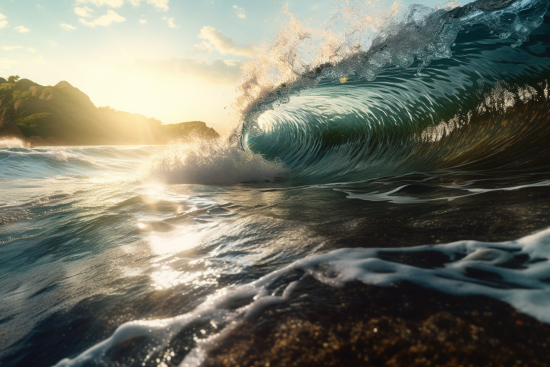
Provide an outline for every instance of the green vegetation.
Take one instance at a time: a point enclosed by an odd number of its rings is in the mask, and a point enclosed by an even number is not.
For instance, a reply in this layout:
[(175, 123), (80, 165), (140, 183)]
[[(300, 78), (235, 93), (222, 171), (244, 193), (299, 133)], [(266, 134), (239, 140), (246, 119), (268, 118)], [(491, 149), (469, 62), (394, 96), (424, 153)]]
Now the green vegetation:
[(29, 99), (32, 95), (30, 91), (22, 92), (18, 90), (15, 90), (12, 95), (13, 101), (24, 100), (25, 100)]
[(7, 79), (0, 78), (0, 136), (25, 136), (36, 144), (96, 145), (97, 144), (165, 144), (173, 140), (188, 139), (195, 137), (210, 139), (219, 137), (218, 133), (203, 122), (195, 121), (164, 126), (160, 120), (117, 110), (108, 106), (96, 108), (87, 95), (66, 82), (61, 82), (54, 86), (42, 86), (14, 74)]
[(19, 76), (16, 75), (8, 77), (7, 82), (5, 79), (1, 78), (0, 79), (5, 82), (1, 83), (3, 84), (0, 84), (0, 94), (2, 90), (3, 91), (10, 90), (15, 86), (16, 82), (21, 78)]
[(8, 77), (8, 83), (14, 84), (21, 78), (17, 75), (13, 76)]
[(40, 128), (40, 122), (43, 121), (52, 114), (47, 112), (43, 112), (23, 117), (21, 117), (14, 120), (14, 123), (20, 128), (24, 135), (28, 136), (37, 135), (41, 134), (36, 134), (36, 130)]

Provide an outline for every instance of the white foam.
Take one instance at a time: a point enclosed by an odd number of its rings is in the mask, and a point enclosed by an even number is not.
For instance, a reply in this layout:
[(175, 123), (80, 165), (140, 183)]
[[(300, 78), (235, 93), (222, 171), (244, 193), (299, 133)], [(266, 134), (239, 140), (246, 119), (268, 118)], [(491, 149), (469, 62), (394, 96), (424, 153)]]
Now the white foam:
[(3, 138), (5, 139), (0, 139), (0, 148), (29, 148), (30, 146), (29, 144), (17, 138)]
[(157, 180), (166, 183), (193, 184), (220, 185), (228, 185), (252, 181), (271, 181), (280, 176), (284, 176), (287, 171), (281, 162), (265, 160), (260, 154), (255, 154), (249, 151), (244, 151), (221, 140), (198, 140), (191, 142), (183, 142), (170, 146), (167, 150), (152, 158), (140, 175), (143, 180)]
[[(281, 297), (269, 290), (270, 286), (290, 272), (298, 270), (330, 286), (340, 287), (349, 282), (360, 281), (365, 284), (383, 287), (391, 286), (402, 281), (408, 281), (420, 286), (457, 296), (486, 296), (508, 303), (520, 311), (546, 323), (550, 323), (550, 252), (550, 228), (541, 232), (513, 241), (495, 243), (472, 241), (462, 241), (441, 245), (430, 245), (406, 248), (380, 249), (342, 249), (302, 259), (269, 274), (252, 283), (221, 291), (207, 300), (194, 311), (171, 319), (155, 321), (134, 321), (121, 325), (110, 338), (96, 345), (75, 358), (61, 360), (56, 367), (80, 366), (94, 359), (105, 362), (105, 354), (111, 348), (129, 339), (142, 336), (155, 340), (158, 345), (153, 351), (158, 351), (183, 328), (199, 320), (214, 325), (226, 325), (219, 333), (202, 340), (196, 339), (198, 346), (185, 357), (180, 367), (199, 366), (204, 360), (208, 350), (229, 337), (241, 320), (258, 315), (267, 307), (284, 302), (290, 298), (299, 281), (289, 283)], [(438, 252), (447, 256), (450, 260), (442, 267), (427, 269), (380, 259), (379, 253), (417, 253), (427, 251)], [(471, 277), (467, 274), (471, 269), (487, 272), (497, 276), (485, 279)], [(230, 304), (247, 298), (252, 299), (250, 303), (234, 311), (230, 311)], [(518, 256), (524, 257), (522, 265), (514, 268), (504, 265)]]

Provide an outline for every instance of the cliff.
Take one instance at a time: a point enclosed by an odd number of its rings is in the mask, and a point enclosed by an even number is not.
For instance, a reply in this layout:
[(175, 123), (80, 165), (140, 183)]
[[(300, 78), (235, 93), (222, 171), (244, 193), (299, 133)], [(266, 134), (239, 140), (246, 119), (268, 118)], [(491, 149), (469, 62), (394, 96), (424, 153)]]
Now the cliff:
[(147, 118), (142, 115), (119, 111), (106, 107), (97, 108), (86, 94), (64, 81), (54, 86), (45, 87), (26, 79), (22, 79), (12, 84), (0, 77), (0, 137), (14, 137), (27, 140), (35, 145), (101, 145), (134, 144), (165, 144), (178, 139), (189, 139), (193, 136), (208, 139), (220, 137), (218, 133), (203, 122), (195, 121), (166, 125), (153, 118)]

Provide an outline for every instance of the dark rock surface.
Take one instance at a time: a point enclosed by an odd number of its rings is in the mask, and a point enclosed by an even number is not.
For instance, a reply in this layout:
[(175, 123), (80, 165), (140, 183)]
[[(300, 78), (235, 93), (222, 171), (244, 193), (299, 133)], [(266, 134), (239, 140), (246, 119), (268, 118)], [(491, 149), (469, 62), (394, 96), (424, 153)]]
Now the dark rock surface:
[(405, 283), (388, 288), (381, 288), (355, 283), (339, 289), (322, 286), (310, 278), (298, 290), (292, 300), (266, 310), (262, 316), (245, 320), (227, 339), (209, 351), (205, 366), (375, 366), (550, 366), (547, 350), (550, 345), (550, 326), (518, 312), (506, 304), (484, 297), (454, 297)]

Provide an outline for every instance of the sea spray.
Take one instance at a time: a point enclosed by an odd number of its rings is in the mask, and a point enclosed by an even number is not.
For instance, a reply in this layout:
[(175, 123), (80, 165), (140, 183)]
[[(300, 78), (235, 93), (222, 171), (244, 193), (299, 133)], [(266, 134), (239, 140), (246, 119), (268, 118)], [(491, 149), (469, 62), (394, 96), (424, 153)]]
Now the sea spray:
[(31, 144), (29, 144), (24, 141), (17, 138), (2, 138), (4, 139), (0, 139), (0, 148), (29, 148)]
[[(385, 13), (373, 18), (364, 7), (343, 6), (325, 29), (314, 28), (290, 15), (290, 24), (278, 34), (275, 41), (259, 59), (250, 61), (235, 105), (242, 121), (231, 137), (232, 144), (263, 155), (267, 160), (282, 160), (296, 184), (361, 180), (418, 170), (458, 167), (488, 154), (465, 154), (462, 142), (479, 141), (484, 135), (476, 131), (477, 127), (489, 130), (501, 143), (510, 138), (509, 146), (515, 146), (514, 141), (530, 139), (519, 130), (511, 132), (516, 127), (536, 118), (545, 121), (546, 80), (550, 75), (550, 63), (544, 52), (545, 25), (540, 29), (549, 2), (543, 1), (517, 1), (496, 10), (488, 10), (478, 2), (462, 8), (433, 9), (418, 5), (394, 5)], [(518, 115), (506, 110), (513, 106), (519, 111), (522, 104), (530, 104), (517, 122), (503, 127), (505, 120), (515, 120)], [(456, 139), (440, 140), (466, 124), (473, 126)], [(438, 146), (422, 144), (429, 141), (442, 141)], [(484, 146), (466, 143), (473, 151)], [(544, 124), (522, 130), (545, 129)], [(460, 159), (448, 159), (450, 151)], [(515, 62), (501, 62), (509, 58)]]
[(262, 155), (248, 151), (244, 151), (220, 139), (214, 140), (193, 139), (192, 141), (175, 143), (159, 154), (154, 156), (139, 175), (141, 179), (146, 180), (160, 181), (164, 183), (177, 184), (233, 185), (243, 182), (259, 182), (272, 181), (279, 177), (283, 176), (288, 172), (279, 160), (269, 161), (264, 159)]

